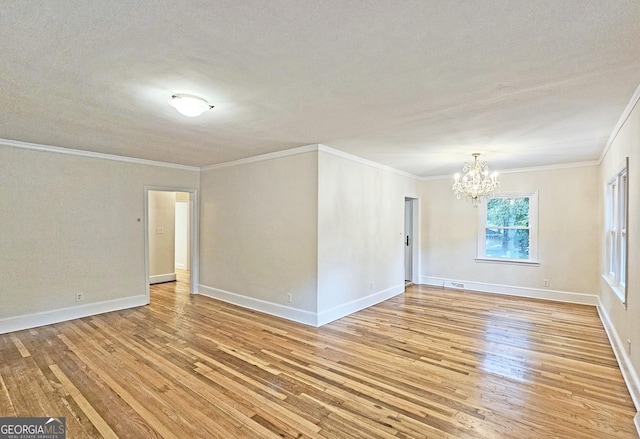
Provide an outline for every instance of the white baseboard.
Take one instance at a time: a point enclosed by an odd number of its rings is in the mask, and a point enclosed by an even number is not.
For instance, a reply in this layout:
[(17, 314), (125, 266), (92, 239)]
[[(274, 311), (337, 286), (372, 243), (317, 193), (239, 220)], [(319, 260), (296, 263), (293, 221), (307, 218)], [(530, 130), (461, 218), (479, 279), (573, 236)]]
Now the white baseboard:
[(158, 275), (149, 276), (149, 285), (153, 284), (176, 281), (177, 277), (175, 271), (174, 273), (170, 273)]
[(187, 265), (185, 264), (175, 262), (175, 268), (183, 270), (188, 270)]
[(321, 326), (351, 314), (379, 303), (404, 292), (404, 283), (370, 295), (338, 306), (325, 311), (319, 312), (317, 316), (318, 322), (317, 326)]
[(404, 283), (393, 287), (350, 302), (319, 313), (311, 312), (278, 304), (207, 286), (199, 285), (199, 294), (214, 298), (229, 303), (271, 315), (311, 326), (318, 327), (381, 302), (404, 292)]
[[(624, 343), (620, 338), (603, 304), (599, 303), (597, 307), (599, 315), (608, 337), (623, 376), (637, 411), (640, 410), (640, 381), (631, 361), (631, 360), (626, 352)], [(634, 422), (640, 436), (639, 413), (634, 417)]]
[(595, 295), (547, 289), (541, 289), (494, 284), (451, 279), (421, 276), (420, 283), (426, 285), (443, 288), (452, 288), (456, 289), (490, 293), (494, 293), (522, 297), (549, 300), (554, 301), (597, 306), (599, 302), (599, 297)]
[(135, 296), (94, 303), (67, 308), (19, 316), (0, 319), (0, 334), (12, 332), (61, 322), (124, 309), (147, 305), (149, 302), (146, 295)]
[(246, 308), (311, 326), (318, 326), (317, 321), (317, 316), (315, 313), (250, 297), (224, 290), (207, 286), (200, 284), (198, 287), (198, 294), (206, 296)]

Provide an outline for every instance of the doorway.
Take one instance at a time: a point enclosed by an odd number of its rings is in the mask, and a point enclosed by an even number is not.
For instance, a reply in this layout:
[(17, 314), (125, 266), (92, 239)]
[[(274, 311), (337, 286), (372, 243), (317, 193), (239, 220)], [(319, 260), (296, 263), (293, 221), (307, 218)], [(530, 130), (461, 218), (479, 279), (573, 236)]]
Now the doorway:
[(405, 225), (404, 230), (404, 256), (405, 278), (405, 284), (413, 283), (417, 283), (418, 261), (418, 247), (415, 243), (418, 236), (417, 228), (418, 224), (418, 199), (414, 198), (405, 197), (405, 202), (404, 221)]
[(191, 294), (197, 294), (198, 276), (198, 258), (197, 245), (198, 241), (197, 216), (197, 191), (192, 189), (147, 186), (144, 191), (145, 243), (145, 276), (147, 303), (150, 303), (150, 285), (166, 282), (173, 282), (181, 284), (181, 290), (187, 291)]

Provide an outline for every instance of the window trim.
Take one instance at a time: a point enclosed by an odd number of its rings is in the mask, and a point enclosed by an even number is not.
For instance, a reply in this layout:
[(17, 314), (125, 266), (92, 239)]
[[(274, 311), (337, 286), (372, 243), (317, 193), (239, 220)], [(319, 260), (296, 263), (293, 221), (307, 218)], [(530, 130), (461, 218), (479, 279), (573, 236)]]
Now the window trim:
[(605, 196), (604, 247), (604, 264), (602, 277), (621, 302), (626, 308), (628, 287), (628, 245), (629, 189), (629, 178), (628, 174), (629, 160), (627, 156), (622, 164), (617, 167), (614, 175), (606, 181), (604, 190)]
[(487, 227), (487, 202), (479, 203), (478, 208), (477, 250), (475, 262), (484, 262), (539, 266), (538, 253), (538, 191), (501, 192), (495, 195), (491, 198), (518, 198), (529, 197), (529, 259), (523, 259), (493, 258), (486, 256), (485, 249), (486, 238), (484, 232)]

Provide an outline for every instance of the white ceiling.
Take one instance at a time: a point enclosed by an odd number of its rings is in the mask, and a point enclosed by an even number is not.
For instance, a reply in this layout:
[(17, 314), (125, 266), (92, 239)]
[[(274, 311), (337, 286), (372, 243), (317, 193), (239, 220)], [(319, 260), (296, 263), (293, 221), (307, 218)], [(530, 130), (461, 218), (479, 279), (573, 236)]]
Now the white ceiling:
[[(473, 152), (480, 152), (495, 170), (597, 160), (640, 80), (640, 0), (350, 0), (108, 1), (18, 0), (3, 2), (0, 17), (0, 138), (196, 166), (205, 166), (309, 144), (322, 144), (420, 176), (444, 175), (458, 171)], [(173, 93), (192, 93), (206, 98), (216, 108), (194, 120), (180, 115), (166, 103)]]

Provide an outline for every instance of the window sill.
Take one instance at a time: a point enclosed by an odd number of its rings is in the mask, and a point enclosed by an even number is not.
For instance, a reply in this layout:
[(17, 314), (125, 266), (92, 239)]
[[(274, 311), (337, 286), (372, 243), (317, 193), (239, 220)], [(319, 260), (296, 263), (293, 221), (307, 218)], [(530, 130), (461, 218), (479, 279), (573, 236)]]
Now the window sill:
[(619, 284), (615, 284), (612, 280), (609, 275), (602, 274), (602, 278), (605, 280), (609, 287), (621, 302), (622, 304), (626, 306), (625, 293), (625, 289), (621, 288)]
[(508, 264), (515, 265), (536, 266), (540, 266), (540, 263), (538, 261), (524, 260), (512, 259), (482, 258), (476, 258), (475, 261), (482, 263), (489, 263)]

